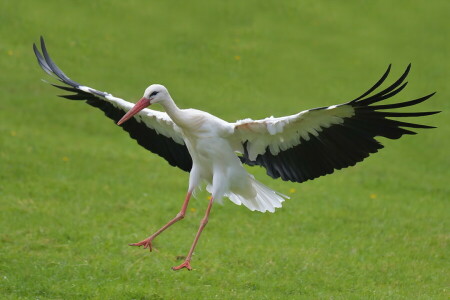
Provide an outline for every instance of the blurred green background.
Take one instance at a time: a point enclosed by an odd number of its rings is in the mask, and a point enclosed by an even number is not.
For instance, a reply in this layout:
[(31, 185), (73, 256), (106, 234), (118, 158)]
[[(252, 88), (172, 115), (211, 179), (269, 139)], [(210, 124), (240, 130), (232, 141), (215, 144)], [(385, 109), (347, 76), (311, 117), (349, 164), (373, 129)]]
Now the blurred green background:
[[(0, 294), (7, 299), (426, 299), (449, 299), (449, 124), (449, 50), (448, 1), (49, 1), (6, 1), (0, 1)], [(436, 96), (412, 110), (440, 110), (444, 113), (415, 121), (439, 127), (397, 141), (381, 140), (387, 148), (355, 167), (309, 182), (297, 184), (270, 179), (260, 167), (250, 170), (260, 181), (292, 197), (274, 214), (253, 213), (226, 200), (225, 206), (216, 205), (192, 261), (194, 271), (171, 272), (170, 267), (181, 263), (176, 258), (187, 253), (207, 203), (205, 192), (192, 202), (186, 218), (155, 240), (153, 253), (127, 246), (146, 237), (178, 212), (187, 187), (188, 174), (169, 166), (165, 161), (141, 148), (99, 111), (81, 103), (69, 102), (55, 96), (61, 93), (39, 79), (50, 79), (37, 65), (31, 45), (44, 35), (50, 54), (72, 79), (134, 102), (151, 82), (167, 86), (180, 107), (202, 109), (229, 121), (290, 114), (313, 107), (336, 104), (359, 96), (380, 77), (390, 62), (394, 65), (389, 83), (402, 73), (408, 63), (413, 63), (408, 86), (395, 100), (410, 100), (437, 90)]]

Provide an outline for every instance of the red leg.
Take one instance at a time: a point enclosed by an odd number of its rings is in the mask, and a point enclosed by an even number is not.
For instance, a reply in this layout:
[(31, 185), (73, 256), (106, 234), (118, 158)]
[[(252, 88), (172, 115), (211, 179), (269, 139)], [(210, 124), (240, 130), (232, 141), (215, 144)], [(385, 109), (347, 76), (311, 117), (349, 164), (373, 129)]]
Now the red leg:
[(155, 238), (169, 227), (178, 221), (183, 219), (185, 215), (189, 201), (193, 192), (189, 191), (188, 192), (184, 201), (181, 209), (179, 213), (174, 218), (161, 228), (146, 239), (143, 240), (137, 243), (128, 244), (131, 246), (144, 246), (144, 249), (148, 247), (151, 252), (152, 250), (152, 246), (151, 241)]
[(197, 244), (200, 236), (204, 228), (208, 222), (208, 218), (211, 210), (214, 199), (211, 197), (203, 219), (201, 221), (200, 226), (196, 235), (193, 243), (187, 256), (185, 260), (181, 265), (174, 267), (171, 268), (174, 270), (179, 270), (183, 268), (187, 268), (188, 270), (192, 270), (192, 266), (191, 268), (190, 263), (192, 256), (192, 255)]

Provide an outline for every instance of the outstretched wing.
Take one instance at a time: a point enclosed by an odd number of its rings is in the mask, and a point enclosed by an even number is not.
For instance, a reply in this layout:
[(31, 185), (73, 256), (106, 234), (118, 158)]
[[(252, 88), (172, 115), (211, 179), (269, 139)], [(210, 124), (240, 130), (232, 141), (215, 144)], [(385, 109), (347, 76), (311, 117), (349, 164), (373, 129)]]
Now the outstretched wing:
[[(192, 160), (182, 137), (177, 128), (177, 126), (166, 113), (148, 109), (144, 109), (122, 125), (123, 129), (142, 146), (148, 150), (159, 155), (168, 161), (170, 165), (178, 167), (183, 170), (189, 172), (192, 166)], [(41, 67), (45, 72), (59, 80), (66, 85), (52, 85), (60, 89), (74, 93), (69, 95), (61, 95), (61, 97), (71, 100), (85, 100), (86, 103), (103, 111), (105, 115), (117, 123), (124, 114), (133, 107), (134, 104), (113, 96), (113, 95), (82, 85), (72, 80), (62, 72), (52, 60), (47, 51), (43, 38), (41, 37), (41, 45), (42, 55), (35, 44), (32, 45), (38, 62)]]
[(235, 135), (241, 142), (243, 146), (243, 155), (240, 160), (250, 166), (258, 165), (266, 168), (268, 175), (274, 178), (280, 178), (287, 181), (301, 182), (316, 178), (320, 176), (333, 173), (335, 169), (340, 169), (354, 165), (384, 147), (375, 137), (380, 136), (395, 140), (406, 134), (417, 134), (410, 128), (434, 128), (434, 127), (390, 119), (390, 117), (414, 117), (431, 115), (439, 112), (387, 112), (386, 109), (393, 109), (415, 105), (424, 101), (431, 97), (434, 93), (414, 100), (392, 104), (378, 105), (372, 105), (392, 97), (398, 93), (406, 86), (407, 82), (403, 83), (409, 72), (410, 64), (401, 77), (390, 86), (383, 90), (370, 96), (386, 79), (390, 71), (390, 65), (380, 80), (371, 88), (358, 98), (343, 104), (306, 110), (294, 115), (277, 118), (268, 118), (261, 120), (246, 119), (234, 123), (235, 129)]

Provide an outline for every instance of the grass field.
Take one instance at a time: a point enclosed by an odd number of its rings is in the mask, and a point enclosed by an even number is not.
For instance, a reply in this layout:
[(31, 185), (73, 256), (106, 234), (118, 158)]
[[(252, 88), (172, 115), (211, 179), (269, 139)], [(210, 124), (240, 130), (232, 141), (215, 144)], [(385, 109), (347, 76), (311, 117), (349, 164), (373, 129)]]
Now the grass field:
[[(450, 199), (449, 52), (448, 1), (152, 1), (23, 1), (0, 1), (0, 294), (2, 299), (449, 299), (449, 240)], [(30, 46), (44, 35), (50, 54), (72, 79), (135, 102), (151, 82), (165, 84), (180, 107), (196, 107), (231, 121), (247, 117), (258, 118), (290, 114), (313, 107), (336, 104), (357, 97), (380, 77), (389, 63), (393, 63), (391, 82), (412, 62), (409, 86), (396, 99), (409, 100), (437, 90), (438, 94), (415, 110), (441, 110), (445, 112), (416, 121), (439, 127), (398, 141), (382, 140), (386, 148), (355, 167), (301, 185), (271, 179), (259, 167), (251, 170), (260, 181), (292, 197), (274, 214), (255, 213), (226, 201), (224, 206), (216, 205), (193, 258), (194, 271), (171, 272), (170, 267), (180, 263), (176, 256), (186, 255), (207, 204), (205, 192), (192, 202), (186, 218), (155, 240), (156, 251), (152, 253), (126, 245), (140, 240), (178, 213), (187, 187), (188, 175), (141, 148), (100, 112), (87, 105), (62, 100), (55, 89), (39, 80), (47, 77), (37, 65)]]

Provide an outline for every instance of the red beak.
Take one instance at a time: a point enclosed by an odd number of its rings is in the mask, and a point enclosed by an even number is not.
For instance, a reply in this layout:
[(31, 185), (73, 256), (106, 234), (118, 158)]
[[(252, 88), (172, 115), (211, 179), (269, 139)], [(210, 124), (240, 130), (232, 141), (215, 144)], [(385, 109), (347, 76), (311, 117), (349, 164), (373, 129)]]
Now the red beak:
[(150, 100), (144, 97), (143, 97), (136, 103), (134, 107), (125, 114), (117, 123), (117, 125), (120, 125), (131, 118), (132, 117), (139, 112), (150, 105)]

